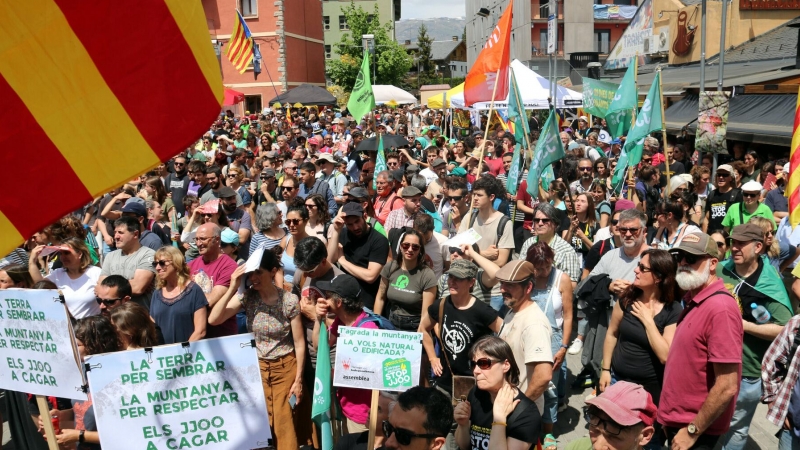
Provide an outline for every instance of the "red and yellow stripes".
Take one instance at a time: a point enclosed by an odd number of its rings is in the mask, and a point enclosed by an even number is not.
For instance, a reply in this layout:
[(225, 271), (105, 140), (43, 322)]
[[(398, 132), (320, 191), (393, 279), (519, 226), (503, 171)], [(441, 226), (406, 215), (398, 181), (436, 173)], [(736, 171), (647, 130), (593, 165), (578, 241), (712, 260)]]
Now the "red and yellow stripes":
[(800, 223), (800, 93), (799, 91), (796, 107), (793, 131), (790, 152), (790, 174), (784, 194), (788, 197), (789, 209), (789, 219), (790, 223), (793, 228)]
[(0, 181), (0, 256), (45, 225), (184, 149), (205, 130), (221, 108), (223, 90), (218, 65), (209, 41), (207, 27), (201, 3), (176, 0), (145, 0), (121, 4), (92, 0), (29, 0), (28, 2), (0, 2), (0, 98), (4, 107), (0, 115), (0, 168), (5, 171)]
[(237, 10), (237, 19), (235, 23), (234, 29), (229, 40), (226, 55), (232, 64), (240, 74), (244, 73), (253, 60), (253, 41), (248, 28), (240, 13)]

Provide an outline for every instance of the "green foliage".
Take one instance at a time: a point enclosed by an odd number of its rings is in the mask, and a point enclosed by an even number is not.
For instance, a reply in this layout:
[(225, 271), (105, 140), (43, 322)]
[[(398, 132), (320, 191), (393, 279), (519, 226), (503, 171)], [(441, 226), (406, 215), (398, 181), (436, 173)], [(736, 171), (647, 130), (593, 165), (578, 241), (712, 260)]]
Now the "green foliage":
[(339, 43), (335, 45), (335, 50), (339, 56), (339, 60), (329, 60), (326, 64), (327, 76), (337, 85), (350, 89), (355, 83), (363, 54), (362, 41), (361, 35), (372, 33), (375, 37), (375, 52), (370, 63), (371, 72), (376, 73), (376, 79), (371, 80), (371, 84), (399, 84), (412, 65), (412, 59), (400, 44), (391, 39), (393, 23), (389, 22), (382, 24), (377, 19), (380, 14), (376, 3), (371, 14), (367, 13), (361, 6), (357, 6), (351, 1), (351, 5), (342, 7), (342, 13), (345, 17), (350, 31), (343, 35)]
[(435, 64), (432, 58), (432, 46), (433, 40), (427, 33), (427, 27), (423, 24), (421, 24), (418, 31), (417, 46), (417, 64), (420, 72), (419, 76), (421, 85), (430, 84), (435, 77)]

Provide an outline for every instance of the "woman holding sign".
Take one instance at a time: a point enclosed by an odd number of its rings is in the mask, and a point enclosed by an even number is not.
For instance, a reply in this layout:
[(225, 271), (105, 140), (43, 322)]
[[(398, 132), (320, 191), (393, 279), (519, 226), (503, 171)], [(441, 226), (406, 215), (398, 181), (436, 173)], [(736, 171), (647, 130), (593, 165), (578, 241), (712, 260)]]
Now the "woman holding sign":
[(273, 443), (278, 450), (295, 450), (301, 445), (311, 445), (311, 398), (306, 399), (303, 390), (303, 372), (306, 348), (305, 333), (300, 316), (299, 301), (296, 295), (275, 286), (274, 281), (275, 275), (281, 268), (280, 257), (271, 251), (263, 251), (259, 267), (254, 271), (247, 274), (248, 287), (243, 296), (237, 295), (240, 282), (244, 279), (246, 265), (239, 266), (232, 274), (230, 287), (210, 312), (208, 320), (211, 325), (220, 325), (243, 309), (247, 314), (247, 329), (254, 334), (271, 429), (273, 433)]
[(540, 414), (537, 405), (515, 386), (519, 384), (519, 370), (510, 346), (499, 337), (486, 336), (475, 342), (470, 352), (470, 363), (477, 384), (470, 392), (466, 401), (458, 403), (454, 411), (454, 418), (458, 426), (454, 436), (460, 449), (527, 449), (537, 442), (540, 426)]

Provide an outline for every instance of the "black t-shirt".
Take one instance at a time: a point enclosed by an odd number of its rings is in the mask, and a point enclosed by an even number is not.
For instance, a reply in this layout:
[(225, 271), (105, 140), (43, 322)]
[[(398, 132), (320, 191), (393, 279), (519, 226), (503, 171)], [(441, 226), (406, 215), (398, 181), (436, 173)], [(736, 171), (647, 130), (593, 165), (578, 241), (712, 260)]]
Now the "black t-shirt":
[[(683, 163), (677, 161), (673, 161), (670, 165), (670, 177), (683, 174), (688, 172)], [(659, 164), (658, 168), (661, 174), (659, 180), (659, 184), (662, 188), (666, 187), (666, 164), (663, 162)]]
[(736, 187), (723, 194), (719, 193), (717, 189), (713, 190), (708, 196), (706, 202), (705, 211), (710, 213), (708, 224), (708, 228), (709, 233), (723, 228), (722, 222), (727, 212), (731, 205), (743, 201), (742, 191)]
[[(579, 253), (584, 256), (588, 253), (589, 249), (579, 236), (578, 236), (576, 231), (572, 236), (571, 242), (570, 243), (577, 253)], [(593, 225), (590, 226), (587, 222), (579, 222), (578, 228), (583, 231), (585, 236), (590, 240), (592, 240), (598, 228), (597, 222)]]
[[(497, 312), (486, 303), (474, 299), (472, 306), (466, 309), (458, 309), (453, 305), (449, 295), (443, 299), (436, 300), (429, 306), (428, 313), (431, 320), (437, 323), (442, 323), (441, 333), (443, 342), (442, 346), (449, 363), (456, 375), (472, 376), (472, 371), (469, 366), (469, 352), (473, 343), (482, 337), (494, 333), (490, 327), (498, 317)], [(447, 363), (443, 361), (443, 372), (439, 382), (444, 387), (450, 386), (450, 375)], [(443, 323), (439, 319), (439, 307), (441, 301), (446, 301), (443, 314), (444, 318)]]
[[(368, 442), (369, 431), (363, 431), (365, 432), (347, 434), (339, 438), (333, 450), (366, 450)], [(386, 448), (382, 446), (376, 450), (382, 450)], [(379, 422), (378, 427), (383, 426)]]
[(179, 213), (179, 217), (183, 217), (185, 214), (185, 209), (183, 203), (183, 199), (187, 194), (190, 181), (188, 175), (184, 173), (182, 177), (174, 173), (169, 173), (164, 182), (166, 190), (172, 194), (172, 199), (177, 212)]
[[(541, 428), (541, 417), (537, 406), (519, 390), (515, 399), (520, 401), (506, 420), (506, 436), (525, 442), (532, 443), (531, 448), (536, 444)], [(483, 450), (488, 449), (493, 419), (493, 403), (488, 392), (480, 390), (476, 387), (471, 390), (468, 397), (471, 409), (470, 424), (470, 438), (472, 450)]]
[(593, 270), (603, 255), (614, 248), (613, 238), (609, 238), (598, 242), (593, 245), (586, 254), (584, 258), (584, 268), (590, 271)]
[[(351, 233), (344, 228), (339, 236), (339, 242), (343, 248), (343, 257), (349, 262), (359, 267), (367, 268), (370, 262), (375, 262), (383, 265), (386, 263), (389, 251), (389, 242), (384, 236), (377, 232), (369, 225), (366, 236), (363, 235), (357, 238), (351, 235)], [(374, 282), (370, 283), (357, 278), (361, 288), (361, 293), (360, 297), (364, 305), (372, 310), (374, 306), (375, 297), (377, 294), (380, 282), (380, 275)], [(342, 268), (343, 271), (347, 273), (346, 269)]]
[[(642, 322), (632, 314), (632, 304), (625, 309), (619, 328), (618, 340), (612, 355), (611, 367), (617, 379), (635, 382), (644, 385), (647, 390), (649, 384), (661, 385), (663, 380), (664, 367), (653, 350)], [(676, 323), (683, 309), (679, 302), (675, 301), (665, 306), (654, 318), (659, 333), (663, 334), (665, 327)], [(657, 404), (660, 393), (660, 388), (658, 392), (650, 392)]]
[(567, 211), (556, 209), (556, 216), (558, 223), (558, 227), (556, 231), (561, 237), (563, 232), (569, 229), (570, 225), (570, 220)]

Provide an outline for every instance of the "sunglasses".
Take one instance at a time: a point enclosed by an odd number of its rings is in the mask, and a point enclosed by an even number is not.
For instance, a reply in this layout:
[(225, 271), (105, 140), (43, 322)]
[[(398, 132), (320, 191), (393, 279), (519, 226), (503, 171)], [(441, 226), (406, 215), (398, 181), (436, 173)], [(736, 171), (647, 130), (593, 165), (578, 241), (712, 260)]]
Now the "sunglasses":
[(592, 167), (579, 167), (579, 170), (585, 172), (590, 172), (592, 171)]
[(451, 196), (446, 198), (447, 201), (456, 201), (456, 202), (460, 201), (464, 198), (463, 194), (462, 196)]
[(716, 175), (717, 178), (726, 178), (730, 176), (729, 174), (721, 173), (718, 172)]
[(634, 236), (637, 235), (640, 230), (640, 228), (631, 228), (619, 227), (618, 230), (622, 236), (626, 235), (629, 233)]
[(494, 364), (500, 362), (500, 360), (494, 360), (490, 358), (481, 358), (476, 361), (470, 360), (469, 365), (470, 370), (474, 370), (476, 366), (482, 370), (486, 370), (490, 368)]
[(642, 265), (644, 264), (639, 263), (637, 266), (639, 270), (641, 273), (645, 273), (652, 272), (652, 268)]
[(723, 248), (725, 246), (725, 242), (720, 241), (716, 241), (716, 244), (718, 248)]
[[(689, 265), (693, 265), (703, 258), (703, 256), (694, 255), (684, 252), (677, 251), (679, 252), (671, 252), (674, 261), (678, 264), (682, 261), (686, 261)], [(718, 247), (720, 246), (720, 243), (717, 243)]]
[(292, 187), (289, 187), (281, 186), (281, 190), (286, 191), (290, 191), (296, 188)]
[(401, 247), (403, 250), (407, 250), (411, 249), (413, 251), (419, 251), (421, 247), (419, 244), (407, 243), (403, 243), (402, 242)]
[(313, 209), (317, 208), (317, 205), (313, 204), (305, 204), (304, 206), (309, 209)]
[(618, 225), (619, 220), (617, 219), (613, 219), (610, 221), (611, 225), (615, 226)]
[(742, 194), (744, 198), (754, 198), (758, 197), (759, 194), (755, 193), (749, 193), (745, 192)]
[(163, 260), (158, 260), (160, 261), (156, 261), (152, 262), (152, 267), (154, 267), (154, 268), (158, 266), (160, 267), (164, 267), (167, 265), (172, 263), (171, 261)]
[(535, 223), (547, 224), (551, 222), (551, 219), (547, 218), (534, 218), (533, 221)]
[(287, 219), (283, 222), (288, 226), (297, 226), (303, 220), (299, 219)]
[(229, 174), (228, 173), (227, 178), (236, 178), (237, 174)]
[(390, 438), (393, 433), (399, 445), (406, 446), (410, 445), (413, 438), (421, 438), (432, 439), (440, 436), (433, 434), (417, 434), (401, 428), (396, 428), (387, 420), (382, 423), (383, 432), (386, 439)]
[(122, 300), (122, 298), (108, 299), (104, 299), (97, 297), (96, 296), (96, 301), (98, 305), (112, 306), (113, 305), (117, 302), (121, 300)]
[(184, 166), (185, 164), (186, 163), (174, 162), (173, 165), (176, 166)]
[(211, 218), (215, 215), (213, 213), (209, 214), (208, 213), (204, 214), (201, 214), (202, 217), (207, 218)]

